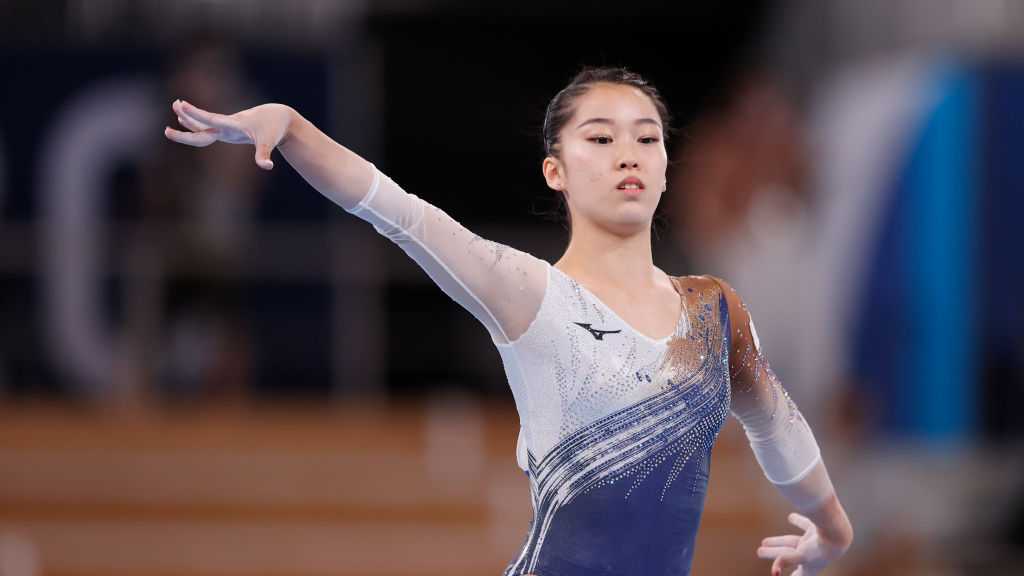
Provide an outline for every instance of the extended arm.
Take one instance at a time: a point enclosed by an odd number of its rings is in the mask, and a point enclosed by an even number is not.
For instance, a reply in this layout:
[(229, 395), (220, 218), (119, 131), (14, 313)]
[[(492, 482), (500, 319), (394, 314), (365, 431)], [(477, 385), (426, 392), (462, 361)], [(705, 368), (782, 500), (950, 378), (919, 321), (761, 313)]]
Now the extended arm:
[(760, 347), (756, 331), (748, 311), (735, 291), (724, 282), (719, 280), (729, 307), (731, 407), (732, 411), (743, 427), (754, 453), (766, 476), (789, 502), (804, 515), (792, 514), (789, 521), (806, 531), (803, 537), (785, 536), (765, 539), (761, 556), (777, 558), (773, 569), (799, 565), (804, 576), (809, 576), (832, 560), (842, 555), (851, 545), (853, 537), (852, 526), (835, 493), (818, 446), (810, 427), (769, 366)]
[(176, 101), (172, 107), (189, 132), (166, 128), (167, 138), (194, 146), (205, 146), (217, 141), (254, 144), (256, 164), (267, 170), (272, 169), (271, 152), (276, 147), (299, 174), (322, 194), (346, 210), (371, 223), (376, 230), (400, 246), (446, 293), (483, 323), (496, 342), (508, 342), (524, 332), (539, 308), (546, 284), (546, 270), (543, 262), (525, 253), (481, 238), (466, 229), (445, 213), (414, 195), (405, 192), (370, 163), (330, 138), (291, 108), (280, 104), (266, 104), (228, 116), (207, 112), (181, 101)]

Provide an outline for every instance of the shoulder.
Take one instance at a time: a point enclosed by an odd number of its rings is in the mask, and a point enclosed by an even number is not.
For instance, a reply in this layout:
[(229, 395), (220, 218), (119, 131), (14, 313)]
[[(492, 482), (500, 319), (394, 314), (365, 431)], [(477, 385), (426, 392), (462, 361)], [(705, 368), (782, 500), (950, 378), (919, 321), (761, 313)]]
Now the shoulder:
[(710, 275), (689, 275), (675, 277), (682, 288), (709, 294), (721, 294), (726, 300), (730, 307), (735, 303), (739, 304), (742, 302), (735, 290), (724, 279)]
[(721, 290), (720, 285), (716, 282), (714, 277), (706, 275), (686, 275), (674, 277), (681, 287), (689, 291), (698, 292), (717, 292)]
[(690, 288), (708, 295), (719, 296), (724, 303), (731, 325), (744, 325), (750, 321), (749, 313), (743, 300), (733, 287), (724, 279), (710, 275), (690, 276), (679, 277), (679, 281), (684, 288)]

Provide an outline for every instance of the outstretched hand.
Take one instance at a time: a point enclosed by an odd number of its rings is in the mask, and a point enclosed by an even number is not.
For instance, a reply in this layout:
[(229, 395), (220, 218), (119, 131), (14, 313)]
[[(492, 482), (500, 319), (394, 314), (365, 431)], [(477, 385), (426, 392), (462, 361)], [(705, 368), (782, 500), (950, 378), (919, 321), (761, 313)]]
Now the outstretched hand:
[(791, 513), (788, 517), (789, 522), (804, 531), (803, 535), (785, 535), (765, 538), (757, 551), (758, 558), (767, 559), (774, 559), (771, 570), (771, 576), (782, 576), (783, 570), (795, 568), (791, 576), (815, 576), (831, 562), (843, 555), (845, 548), (833, 545), (820, 537), (817, 526), (808, 518), (796, 513)]
[(219, 114), (206, 111), (181, 100), (177, 100), (172, 103), (172, 108), (176, 114), (179, 123), (189, 131), (178, 130), (170, 127), (165, 128), (165, 136), (172, 141), (196, 147), (204, 147), (218, 141), (235, 144), (253, 144), (255, 148), (255, 162), (261, 169), (270, 170), (274, 167), (270, 154), (282, 141), (287, 131), (291, 116), (289, 107), (279, 104), (265, 104), (230, 115)]

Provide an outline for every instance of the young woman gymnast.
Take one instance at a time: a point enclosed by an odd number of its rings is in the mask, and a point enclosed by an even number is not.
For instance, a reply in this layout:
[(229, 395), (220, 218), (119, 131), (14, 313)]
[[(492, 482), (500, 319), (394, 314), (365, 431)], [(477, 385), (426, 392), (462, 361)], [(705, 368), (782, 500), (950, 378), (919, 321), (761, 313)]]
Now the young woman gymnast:
[[(508, 576), (677, 576), (689, 573), (706, 490), (712, 446), (730, 411), (741, 423), (764, 474), (797, 510), (788, 519), (804, 533), (767, 537), (755, 553), (772, 561), (771, 573), (812, 576), (845, 553), (853, 541), (853, 528), (835, 493), (812, 431), (765, 361), (750, 315), (737, 294), (723, 280), (705, 276), (672, 277), (653, 264), (651, 220), (666, 186), (667, 109), (658, 92), (640, 76), (620, 68), (586, 68), (552, 99), (545, 114), (543, 175), (547, 185), (564, 199), (572, 234), (567, 249), (554, 265), (516, 249), (480, 238), (433, 205), (405, 191), (367, 161), (331, 139), (287, 105), (265, 104), (230, 115), (210, 113), (178, 99), (172, 106), (184, 130), (166, 128), (168, 139), (200, 148), (218, 141), (255, 146), (255, 164), (270, 171), (275, 148), (319, 193), (365, 221), (404, 250), (446, 294), (473, 314), (487, 329), (501, 357), (521, 420), (516, 459), (528, 477), (534, 513), (523, 547), (504, 572)], [(486, 192), (486, 183), (459, 183), (456, 166), (450, 184)]]

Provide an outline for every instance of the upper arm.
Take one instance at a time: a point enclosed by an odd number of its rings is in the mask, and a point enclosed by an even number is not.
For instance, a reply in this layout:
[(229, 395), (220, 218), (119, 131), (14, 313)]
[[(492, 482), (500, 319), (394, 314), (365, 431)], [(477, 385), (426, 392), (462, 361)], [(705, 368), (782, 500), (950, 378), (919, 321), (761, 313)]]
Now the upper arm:
[(743, 427), (753, 450), (768, 479), (777, 485), (784, 495), (800, 509), (812, 509), (834, 492), (821, 460), (820, 450), (809, 426), (779, 380), (770, 368), (757, 336), (749, 311), (737, 293), (725, 281), (714, 279), (719, 283), (729, 311), (731, 410)]
[(715, 277), (711, 277), (721, 290), (727, 304), (728, 314), (728, 332), (730, 379), (735, 393), (737, 387), (749, 388), (752, 383), (757, 380), (758, 372), (764, 367), (759, 365), (758, 357), (761, 357), (760, 344), (749, 312), (739, 295), (726, 281)]
[(761, 346), (750, 312), (737, 292), (725, 280), (713, 278), (719, 286), (727, 303), (729, 319), (729, 363), (733, 413), (739, 416), (756, 412), (773, 419), (781, 404), (789, 404), (785, 407), (796, 413), (796, 408), (771, 368)]
[(502, 343), (514, 340), (525, 331), (539, 310), (547, 283), (546, 263), (530, 254), (478, 237), (439, 208), (403, 190), (388, 177), (378, 172), (370, 192), (350, 212), (372, 223), (377, 230), (401, 247), (430, 277), (445, 293), (475, 316), (488, 330), (495, 341)]

